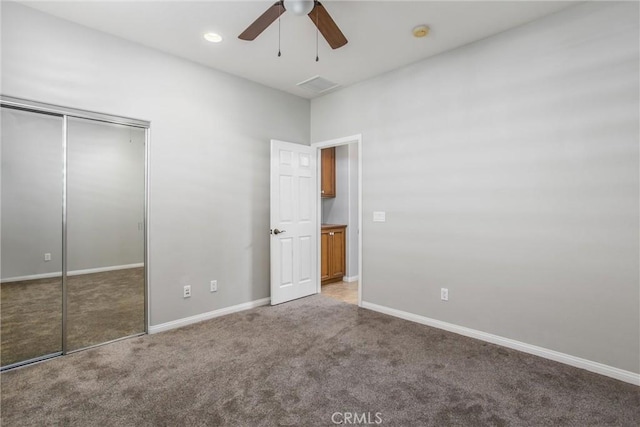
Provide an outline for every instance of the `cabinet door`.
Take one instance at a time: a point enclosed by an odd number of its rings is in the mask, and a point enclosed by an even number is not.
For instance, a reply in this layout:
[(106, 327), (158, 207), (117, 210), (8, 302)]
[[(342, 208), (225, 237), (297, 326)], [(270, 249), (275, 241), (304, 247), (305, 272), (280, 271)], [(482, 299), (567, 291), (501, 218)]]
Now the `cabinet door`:
[(330, 197), (335, 197), (336, 193), (335, 172), (335, 146), (330, 148), (324, 149), (321, 150), (321, 197), (327, 198)]
[(321, 231), (321, 269), (320, 267), (321, 274), (321, 281), (323, 281), (330, 278), (329, 273), (329, 264), (330, 260), (329, 249), (330, 244), (329, 239), (329, 231)]
[(330, 274), (331, 278), (338, 278), (342, 279), (345, 275), (345, 228), (332, 230), (331, 241), (330, 239), (331, 246), (330, 255), (331, 259), (330, 264), (331, 269)]

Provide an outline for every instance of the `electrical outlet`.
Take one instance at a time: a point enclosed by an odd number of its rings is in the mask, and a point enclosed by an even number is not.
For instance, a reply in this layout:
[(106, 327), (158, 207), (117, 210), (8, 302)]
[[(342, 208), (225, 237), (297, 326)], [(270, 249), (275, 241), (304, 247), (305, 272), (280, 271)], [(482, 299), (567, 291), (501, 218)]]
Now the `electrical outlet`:
[(212, 280), (210, 283), (210, 292), (217, 292), (217, 280)]
[(448, 288), (441, 288), (441, 300), (446, 301), (448, 301)]
[(51, 259), (51, 253), (45, 253), (44, 256), (44, 261), (47, 262), (47, 261), (51, 261), (52, 257)]
[(183, 291), (183, 298), (189, 298), (191, 295), (191, 289), (190, 285), (185, 285)]

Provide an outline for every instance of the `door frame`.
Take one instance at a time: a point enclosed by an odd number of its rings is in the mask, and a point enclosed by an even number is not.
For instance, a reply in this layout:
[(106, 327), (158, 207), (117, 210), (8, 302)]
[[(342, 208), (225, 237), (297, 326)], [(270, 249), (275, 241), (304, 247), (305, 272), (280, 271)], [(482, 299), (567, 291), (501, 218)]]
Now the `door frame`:
[[(321, 181), (320, 176), (322, 167), (321, 162), (320, 149), (348, 145), (353, 143), (357, 144), (358, 158), (358, 242), (358, 306), (362, 307), (363, 274), (362, 273), (363, 259), (362, 255), (363, 251), (362, 243), (363, 239), (363, 232), (362, 228), (363, 222), (362, 193), (362, 134), (356, 134), (348, 136), (317, 142), (309, 145), (317, 150), (318, 165), (317, 172), (317, 190), (316, 192), (318, 200), (317, 206), (318, 226), (316, 231), (317, 235), (317, 240), (318, 266), (321, 267), (321, 240), (320, 236), (321, 232), (322, 219)], [(321, 293), (321, 275), (320, 268), (318, 268), (317, 277), (317, 294)], [(351, 211), (351, 205), (348, 210)]]

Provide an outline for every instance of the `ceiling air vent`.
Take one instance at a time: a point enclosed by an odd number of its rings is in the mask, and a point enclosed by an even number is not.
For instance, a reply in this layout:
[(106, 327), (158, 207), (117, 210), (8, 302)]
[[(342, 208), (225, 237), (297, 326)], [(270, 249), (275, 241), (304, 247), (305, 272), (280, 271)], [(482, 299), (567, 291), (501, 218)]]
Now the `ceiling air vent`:
[(339, 86), (339, 84), (330, 81), (326, 79), (319, 76), (316, 76), (301, 82), (296, 85), (300, 87), (317, 94), (323, 93)]

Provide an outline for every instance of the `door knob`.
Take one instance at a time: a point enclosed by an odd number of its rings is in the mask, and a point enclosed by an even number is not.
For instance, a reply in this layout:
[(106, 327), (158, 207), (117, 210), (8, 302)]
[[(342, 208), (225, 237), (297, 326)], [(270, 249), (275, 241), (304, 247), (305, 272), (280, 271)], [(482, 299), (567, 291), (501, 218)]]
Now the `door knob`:
[(273, 233), (277, 235), (283, 233), (287, 232), (285, 231), (287, 230), (280, 230), (276, 228)]

